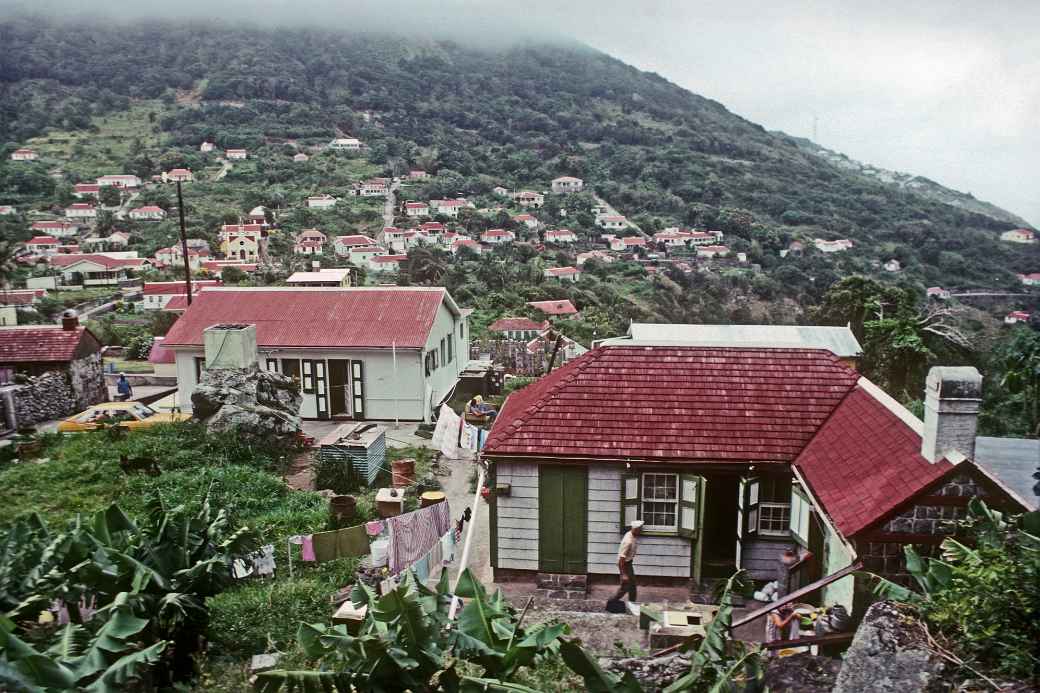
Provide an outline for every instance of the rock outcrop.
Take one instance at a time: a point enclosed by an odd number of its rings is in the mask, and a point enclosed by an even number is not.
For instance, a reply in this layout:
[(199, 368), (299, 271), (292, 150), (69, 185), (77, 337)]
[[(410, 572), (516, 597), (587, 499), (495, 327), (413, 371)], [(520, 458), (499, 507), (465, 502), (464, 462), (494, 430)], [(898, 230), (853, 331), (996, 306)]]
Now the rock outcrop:
[(944, 661), (928, 647), (925, 632), (917, 616), (910, 607), (886, 601), (874, 604), (868, 609), (851, 645), (846, 654), (834, 688), (834, 693), (924, 693), (941, 684)]
[(284, 443), (290, 442), (301, 429), (300, 408), (302, 397), (298, 387), (291, 377), (261, 370), (255, 366), (245, 368), (210, 369), (203, 371), (200, 383), (192, 393), (193, 415), (214, 432), (234, 431), (245, 439)]

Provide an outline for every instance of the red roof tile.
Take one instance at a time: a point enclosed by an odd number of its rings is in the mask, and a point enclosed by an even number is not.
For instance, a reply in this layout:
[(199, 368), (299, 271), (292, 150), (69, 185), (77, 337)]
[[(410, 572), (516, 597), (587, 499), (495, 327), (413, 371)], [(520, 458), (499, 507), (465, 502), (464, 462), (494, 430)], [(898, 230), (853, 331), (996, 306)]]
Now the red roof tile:
[[(65, 362), (72, 360), (75, 356), (82, 339), (90, 333), (83, 326), (73, 330), (66, 330), (58, 326), (35, 326), (33, 327), (12, 327), (0, 328), (0, 363)], [(100, 350), (100, 344), (91, 334), (89, 338), (94, 342), (95, 351)]]
[(860, 377), (824, 350), (669, 347), (600, 347), (575, 360), (510, 396), (493, 428), (485, 452), (489, 454), (543, 455), (660, 460), (791, 462)]
[(497, 320), (487, 328), (491, 331), (525, 331), (536, 330), (540, 331), (545, 329), (549, 326), (547, 322), (537, 322), (528, 318), (520, 317), (508, 317)]
[(355, 289), (288, 290), (245, 290), (209, 289), (199, 294), (190, 307), (169, 332), (165, 340), (166, 345), (203, 345), (203, 329), (219, 323), (243, 323), (256, 325), (258, 345), (265, 347), (317, 347), (340, 348), (377, 347), (420, 348), (425, 344), (440, 306), (449, 296), (443, 289)]
[(920, 454), (921, 437), (897, 415), (862, 387), (853, 389), (795, 461), (796, 466), (841, 533), (848, 537), (863, 529), (903, 503), (953, 466), (944, 459), (932, 465)]

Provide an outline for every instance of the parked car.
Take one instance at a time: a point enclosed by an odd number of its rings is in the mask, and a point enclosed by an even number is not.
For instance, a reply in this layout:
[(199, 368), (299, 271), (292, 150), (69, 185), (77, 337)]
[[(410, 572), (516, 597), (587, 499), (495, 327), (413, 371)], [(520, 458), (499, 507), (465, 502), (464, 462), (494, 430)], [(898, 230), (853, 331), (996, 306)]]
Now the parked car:
[(188, 420), (191, 415), (180, 413), (161, 413), (139, 402), (108, 402), (92, 406), (83, 412), (62, 421), (56, 429), (60, 432), (78, 432), (96, 430), (104, 426), (112, 426), (116, 425), (130, 429), (145, 428), (160, 424)]

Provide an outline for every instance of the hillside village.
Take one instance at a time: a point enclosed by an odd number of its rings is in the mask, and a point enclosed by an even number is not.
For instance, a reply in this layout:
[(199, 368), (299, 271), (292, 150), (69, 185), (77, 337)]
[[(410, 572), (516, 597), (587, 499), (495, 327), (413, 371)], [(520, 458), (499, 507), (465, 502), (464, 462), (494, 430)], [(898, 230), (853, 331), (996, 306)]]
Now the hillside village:
[[(930, 220), (894, 224), (884, 240), (825, 213), (778, 207), (773, 216), (723, 204), (722, 182), (711, 174), (691, 212), (676, 212), (675, 193), (618, 183), (618, 168), (585, 161), (618, 143), (574, 141), (570, 152), (544, 140), (506, 166), (461, 126), (457, 146), (395, 135), (401, 112), (357, 104), (327, 124), (301, 126), (287, 99), (261, 100), (280, 124), (266, 131), (232, 82), (213, 78), (32, 133), (2, 149), (0, 207), (0, 588), (0, 673), (29, 690), (263, 690), (316, 686), (327, 690), (538, 691), (782, 690), (1025, 690), (1034, 667), (1040, 408), (1040, 257), (1035, 230), (981, 213), (962, 222), (1000, 272), (959, 272), (973, 247), (914, 249), (913, 234)], [(639, 128), (680, 135), (644, 113)], [(735, 187), (747, 178), (730, 160)]]

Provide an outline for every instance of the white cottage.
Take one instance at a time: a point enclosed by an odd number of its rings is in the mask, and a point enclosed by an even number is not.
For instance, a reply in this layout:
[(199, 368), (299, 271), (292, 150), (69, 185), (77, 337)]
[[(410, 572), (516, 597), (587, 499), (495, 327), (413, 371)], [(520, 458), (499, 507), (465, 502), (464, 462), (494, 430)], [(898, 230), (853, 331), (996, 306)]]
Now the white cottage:
[(311, 419), (406, 420), (428, 420), (437, 405), (450, 394), (469, 358), (469, 329), (465, 318), (446, 289), (424, 287), (296, 288), (220, 288), (204, 290), (168, 333), (163, 345), (176, 353), (179, 407), (190, 409), (192, 392), (205, 365), (203, 332), (210, 326), (223, 323), (255, 325), (261, 366), (299, 379), (303, 393), (301, 416)]

